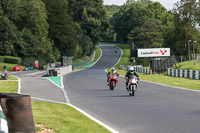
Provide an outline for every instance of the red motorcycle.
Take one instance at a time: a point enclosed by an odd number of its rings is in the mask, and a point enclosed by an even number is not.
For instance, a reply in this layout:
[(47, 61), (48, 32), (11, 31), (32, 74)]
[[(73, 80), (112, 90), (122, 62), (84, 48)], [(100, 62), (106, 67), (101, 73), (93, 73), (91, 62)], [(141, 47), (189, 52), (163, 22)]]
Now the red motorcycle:
[(108, 84), (110, 88), (110, 90), (114, 90), (115, 86), (116, 87), (118, 80), (118, 75), (113, 73), (111, 74), (110, 74), (109, 78), (109, 82), (108, 83), (110, 84)]

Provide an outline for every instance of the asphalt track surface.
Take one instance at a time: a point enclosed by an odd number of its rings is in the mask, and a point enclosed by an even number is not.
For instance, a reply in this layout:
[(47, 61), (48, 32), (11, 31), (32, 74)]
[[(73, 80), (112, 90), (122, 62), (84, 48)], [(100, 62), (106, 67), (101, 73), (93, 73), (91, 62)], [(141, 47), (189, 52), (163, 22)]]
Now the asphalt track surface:
[(114, 46), (109, 46), (102, 45), (98, 46), (102, 49), (102, 56), (98, 62), (95, 65), (88, 69), (72, 73), (64, 77), (64, 85), (71, 103), (77, 107), (85, 111), (91, 115), (114, 129), (121, 133), (200, 133), (200, 92), (193, 91), (181, 89), (165, 86), (155, 84), (143, 81), (140, 81), (135, 97), (130, 97), (125, 89), (125, 81), (123, 77), (120, 77), (117, 86), (114, 91), (110, 91), (108, 86), (106, 84), (106, 74), (105, 69), (111, 67), (116, 64), (121, 54), (118, 49), (118, 54), (114, 53)]
[[(81, 109), (117, 131), (121, 133), (200, 133), (200, 91), (194, 91), (165, 86), (160, 85), (143, 81), (139, 81), (138, 89), (134, 97), (130, 97), (125, 89), (125, 81), (123, 77), (120, 77), (117, 86), (114, 91), (110, 91), (108, 86), (106, 84), (106, 74), (105, 69), (111, 67), (116, 64), (121, 54), (119, 49), (118, 54), (114, 53), (114, 46), (99, 45), (102, 50), (102, 56), (98, 62), (93, 66), (91, 68), (72, 73), (64, 76), (64, 87), (71, 104)], [(11, 72), (11, 74), (20, 77), (21, 83), (21, 94), (30, 94), (33, 100), (40, 100), (66, 103), (66, 98), (64, 95), (62, 90), (41, 76), (45, 74), (45, 71), (24, 71), (22, 72)]]

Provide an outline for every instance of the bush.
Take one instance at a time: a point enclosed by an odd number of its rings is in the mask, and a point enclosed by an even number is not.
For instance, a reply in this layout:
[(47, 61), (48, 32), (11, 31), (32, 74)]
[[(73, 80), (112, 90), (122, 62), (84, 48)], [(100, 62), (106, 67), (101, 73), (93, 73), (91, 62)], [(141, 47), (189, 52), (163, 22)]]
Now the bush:
[(4, 62), (6, 63), (17, 64), (21, 64), (21, 58), (19, 57), (5, 56), (4, 57)]
[(3, 63), (4, 61), (4, 56), (0, 56), (0, 62)]

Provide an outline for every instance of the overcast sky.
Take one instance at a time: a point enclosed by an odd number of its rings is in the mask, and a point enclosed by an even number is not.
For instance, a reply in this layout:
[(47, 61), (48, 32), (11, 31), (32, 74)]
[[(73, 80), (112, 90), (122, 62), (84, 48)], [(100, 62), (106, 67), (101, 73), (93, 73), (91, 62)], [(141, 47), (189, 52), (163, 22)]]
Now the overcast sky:
[[(163, 6), (169, 10), (172, 10), (173, 6), (173, 4), (177, 2), (177, 1), (181, 1), (179, 0), (153, 0), (155, 3), (155, 1), (160, 2)], [(128, 0), (102, 0), (104, 1), (104, 5), (113, 5), (111, 4), (118, 5), (122, 5)]]

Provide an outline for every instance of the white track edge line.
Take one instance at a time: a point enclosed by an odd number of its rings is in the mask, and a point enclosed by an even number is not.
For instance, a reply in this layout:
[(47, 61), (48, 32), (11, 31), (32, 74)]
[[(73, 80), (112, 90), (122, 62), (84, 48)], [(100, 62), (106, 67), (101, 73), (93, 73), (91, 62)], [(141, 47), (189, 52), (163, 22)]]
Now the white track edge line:
[(17, 93), (20, 94), (21, 94), (21, 79), (18, 77), (14, 75), (11, 75), (17, 78), (18, 80), (18, 89)]

